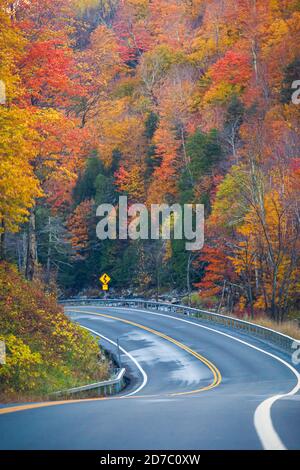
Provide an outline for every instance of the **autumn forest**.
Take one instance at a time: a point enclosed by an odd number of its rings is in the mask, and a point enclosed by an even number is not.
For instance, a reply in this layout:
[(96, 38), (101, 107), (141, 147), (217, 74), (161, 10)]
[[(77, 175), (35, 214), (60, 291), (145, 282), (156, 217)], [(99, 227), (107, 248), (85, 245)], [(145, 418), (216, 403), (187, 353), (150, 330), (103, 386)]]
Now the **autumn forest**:
[[(279, 322), (298, 313), (300, 302), (300, 130), (300, 0), (0, 0), (0, 78), (5, 96), (0, 105), (0, 254), (2, 266), (15, 265), (27, 281), (38, 281), (63, 297), (100, 291), (98, 276), (105, 271), (111, 276), (115, 295), (121, 295), (125, 289), (154, 297), (164, 294), (188, 296), (198, 305), (251, 317), (266, 315)], [(96, 207), (103, 203), (117, 204), (120, 195), (127, 195), (129, 203), (158, 204), (205, 204), (205, 246), (201, 251), (186, 252), (184, 240), (99, 240), (96, 236)]]

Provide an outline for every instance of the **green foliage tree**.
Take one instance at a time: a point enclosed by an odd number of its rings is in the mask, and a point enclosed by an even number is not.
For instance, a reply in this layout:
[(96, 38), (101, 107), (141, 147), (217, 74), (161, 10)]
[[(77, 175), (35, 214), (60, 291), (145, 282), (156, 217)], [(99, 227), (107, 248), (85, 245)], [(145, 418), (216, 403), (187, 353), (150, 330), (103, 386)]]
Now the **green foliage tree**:
[[(219, 136), (217, 131), (214, 129), (208, 133), (204, 133), (198, 130), (193, 134), (188, 137), (186, 145), (186, 150), (190, 160), (187, 166), (184, 170), (179, 181), (179, 189), (182, 203), (188, 203), (195, 202), (195, 189), (203, 177), (211, 174), (212, 170), (221, 159), (223, 154)], [(205, 194), (203, 195), (202, 203), (207, 202)]]

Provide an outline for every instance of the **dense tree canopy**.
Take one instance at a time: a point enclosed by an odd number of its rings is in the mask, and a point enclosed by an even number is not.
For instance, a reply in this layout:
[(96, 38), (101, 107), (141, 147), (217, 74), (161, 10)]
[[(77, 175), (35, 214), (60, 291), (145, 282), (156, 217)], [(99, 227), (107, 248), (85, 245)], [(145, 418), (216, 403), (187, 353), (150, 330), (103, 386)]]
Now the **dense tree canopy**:
[[(248, 313), (265, 312), (277, 320), (283, 319), (300, 301), (299, 271), (300, 251), (299, 182), (300, 108), (292, 102), (294, 80), (299, 80), (300, 6), (297, 0), (123, 0), (44, 0), (16, 1), (0, 0), (0, 77), (6, 88), (6, 102), (0, 106), (0, 214), (1, 256), (16, 260), (30, 278), (43, 271), (56, 278), (64, 291), (73, 293), (88, 287), (96, 287), (99, 274), (108, 269), (115, 287), (139, 287), (182, 291), (194, 284), (203, 300)], [(204, 203), (207, 223), (205, 249), (191, 256), (180, 242), (102, 241), (96, 239), (96, 205), (103, 202), (116, 204), (119, 194), (127, 195), (130, 203)]]

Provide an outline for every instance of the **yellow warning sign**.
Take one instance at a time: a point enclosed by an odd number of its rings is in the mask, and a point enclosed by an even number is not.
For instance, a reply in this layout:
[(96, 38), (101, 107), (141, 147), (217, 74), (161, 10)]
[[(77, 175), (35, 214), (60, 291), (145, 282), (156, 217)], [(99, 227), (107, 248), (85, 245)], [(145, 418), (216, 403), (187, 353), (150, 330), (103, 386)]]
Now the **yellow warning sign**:
[(99, 279), (102, 284), (102, 289), (103, 291), (107, 291), (109, 290), (109, 286), (108, 285), (111, 280), (110, 276), (108, 274), (104, 273)]

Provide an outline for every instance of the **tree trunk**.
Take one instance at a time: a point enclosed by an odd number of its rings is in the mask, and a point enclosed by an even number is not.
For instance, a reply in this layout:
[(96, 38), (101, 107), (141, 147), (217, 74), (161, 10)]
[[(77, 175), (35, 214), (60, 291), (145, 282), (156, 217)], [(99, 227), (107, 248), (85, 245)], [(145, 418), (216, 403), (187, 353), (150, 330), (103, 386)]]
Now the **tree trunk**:
[(250, 306), (250, 311), (251, 319), (254, 319), (254, 304), (253, 300), (252, 287), (250, 282), (248, 282), (247, 291), (248, 289), (248, 298)]
[(220, 313), (224, 300), (226, 287), (226, 280), (225, 278), (223, 285), (221, 300), (220, 301), (217, 312)]
[(2, 218), (1, 220), (1, 224), (0, 241), (0, 261), (5, 259), (5, 225), (4, 218)]
[(28, 244), (27, 239), (28, 239), (28, 235), (26, 231), (24, 231), (22, 237), (22, 267), (21, 272), (24, 273), (25, 273), (26, 269), (26, 265), (27, 255)]
[(161, 263), (160, 253), (157, 253), (155, 260), (155, 267), (156, 285), (156, 301), (157, 303), (159, 298), (160, 292), (160, 261)]
[(28, 229), (28, 242), (27, 249), (26, 270), (25, 275), (27, 280), (33, 280), (35, 273), (37, 262), (37, 255), (36, 232), (35, 209), (36, 208), (32, 208), (30, 214)]
[(51, 264), (52, 246), (52, 232), (51, 221), (51, 217), (49, 217), (48, 222), (48, 227), (49, 231), (48, 242), (47, 259), (46, 278), (46, 282), (48, 285), (50, 281), (51, 271)]
[(259, 79), (258, 70), (258, 63), (257, 50), (257, 46), (255, 38), (252, 42), (252, 49), (253, 65), (255, 73), (256, 84), (257, 82), (258, 84), (258, 77)]
[(191, 304), (191, 288), (190, 275), (190, 271), (192, 259), (192, 253), (190, 253), (189, 256), (187, 266), (187, 281), (188, 299), (188, 305), (190, 308)]

